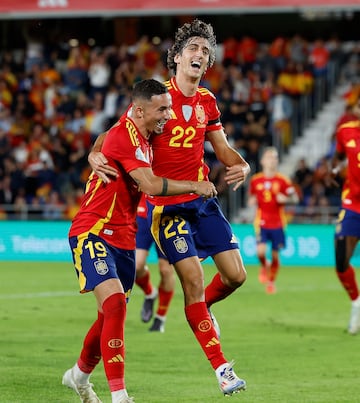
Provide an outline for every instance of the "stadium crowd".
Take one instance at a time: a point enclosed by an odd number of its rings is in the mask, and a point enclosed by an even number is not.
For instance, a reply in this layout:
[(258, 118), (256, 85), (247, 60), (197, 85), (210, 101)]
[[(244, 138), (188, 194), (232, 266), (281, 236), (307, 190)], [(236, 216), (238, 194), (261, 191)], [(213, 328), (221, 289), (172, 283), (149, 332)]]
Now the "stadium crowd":
[[(1, 218), (6, 219), (36, 218), (49, 219), (72, 219), (77, 210), (89, 170), (87, 155), (97, 136), (111, 126), (125, 110), (129, 103), (133, 83), (146, 78), (154, 78), (163, 81), (169, 78), (166, 62), (167, 51), (171, 44), (171, 40), (143, 36), (133, 45), (97, 47), (81, 43), (64, 44), (61, 48), (49, 48), (39, 41), (29, 41), (26, 50), (0, 50), (0, 194)], [(245, 36), (240, 39), (228, 38), (218, 46), (217, 62), (206, 74), (202, 83), (216, 95), (222, 114), (222, 121), (231, 144), (236, 147), (250, 164), (254, 173), (259, 171), (259, 153), (264, 146), (275, 145), (285, 154), (306, 121), (316, 114), (318, 95), (323, 103), (327, 100), (334, 84), (341, 78), (354, 83), (359, 71), (359, 48), (355, 45), (347, 48), (337, 39), (309, 41), (299, 35), (288, 38), (278, 36), (270, 43), (258, 43), (255, 38)], [(319, 162), (318, 167), (306, 167), (306, 155), (294, 172), (294, 181), (298, 187), (302, 205), (310, 212), (315, 205), (339, 205), (339, 194), (327, 188), (324, 182), (323, 167), (330, 157), (330, 153)], [(225, 170), (217, 162), (211, 149), (205, 148), (205, 157), (211, 169), (211, 179), (216, 183), (220, 196), (228, 193), (222, 177)], [(304, 98), (309, 100), (306, 108), (299, 108)]]

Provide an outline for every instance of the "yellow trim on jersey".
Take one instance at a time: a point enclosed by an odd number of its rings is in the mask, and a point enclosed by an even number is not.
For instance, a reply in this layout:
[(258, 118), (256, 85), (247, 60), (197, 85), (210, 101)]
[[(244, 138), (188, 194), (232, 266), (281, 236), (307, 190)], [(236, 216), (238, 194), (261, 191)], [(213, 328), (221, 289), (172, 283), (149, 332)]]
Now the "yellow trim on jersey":
[(177, 90), (177, 88), (172, 84), (171, 80), (167, 80), (169, 81), (165, 81), (163, 84), (167, 87), (166, 88), (169, 90), (173, 88)]
[(80, 293), (84, 290), (86, 282), (86, 278), (82, 271), (81, 258), (84, 241), (88, 238), (88, 233), (90, 232), (86, 232), (81, 234), (77, 237), (77, 247), (73, 250), (74, 262), (75, 269), (77, 270), (78, 274), (78, 279), (80, 287)]
[(99, 220), (95, 224), (90, 230), (83, 233), (77, 236), (77, 247), (73, 250), (74, 260), (74, 266), (78, 273), (78, 276), (80, 288), (80, 292), (83, 292), (86, 284), (86, 278), (82, 271), (81, 257), (82, 253), (83, 245), (85, 241), (88, 237), (89, 233), (93, 233), (96, 235), (98, 235), (104, 226), (104, 224), (110, 221), (115, 205), (117, 195), (114, 193), (113, 201), (109, 210), (106, 217)]
[(279, 172), (276, 173), (276, 174), (278, 178), (280, 178), (286, 181), (287, 182), (291, 181), (289, 180), (291, 179), (287, 176)]
[(106, 223), (109, 222), (112, 216), (115, 206), (117, 196), (116, 192), (113, 197), (113, 201), (107, 213), (106, 217), (103, 218), (97, 221), (93, 227), (91, 228), (89, 232), (93, 233), (97, 235), (98, 235)]
[(126, 118), (126, 127), (128, 131), (129, 136), (132, 144), (136, 147), (138, 147), (140, 144), (137, 135), (137, 130), (133, 123), (130, 119)]
[(163, 254), (165, 254), (161, 247), (159, 237), (159, 232), (161, 217), (162, 214), (164, 209), (164, 206), (155, 206), (152, 212), (152, 220), (150, 229), (153, 237), (157, 245)]
[(258, 178), (258, 177), (262, 177), (263, 175), (263, 173), (261, 172), (257, 173), (256, 173), (252, 175), (251, 179), (252, 181)]
[(213, 94), (206, 88), (204, 87), (200, 87), (197, 89), (197, 93), (198, 91), (202, 96), (211, 95)]
[[(201, 166), (199, 167), (198, 172), (198, 181), (203, 181), (205, 177), (204, 174), (203, 165)], [(204, 162), (204, 161), (202, 158), (202, 165)]]
[[(97, 180), (93, 190), (92, 191), (91, 195), (87, 201), (86, 204), (87, 205), (89, 204), (94, 196), (101, 185), (102, 184), (102, 180), (101, 178), (97, 178), (99, 179)], [(93, 171), (89, 177), (87, 184), (86, 183), (85, 194), (89, 189), (92, 176), (93, 178), (94, 173)]]
[(353, 120), (348, 122), (347, 122), (339, 126), (338, 130), (345, 128), (359, 128), (360, 126), (360, 122), (357, 120)]

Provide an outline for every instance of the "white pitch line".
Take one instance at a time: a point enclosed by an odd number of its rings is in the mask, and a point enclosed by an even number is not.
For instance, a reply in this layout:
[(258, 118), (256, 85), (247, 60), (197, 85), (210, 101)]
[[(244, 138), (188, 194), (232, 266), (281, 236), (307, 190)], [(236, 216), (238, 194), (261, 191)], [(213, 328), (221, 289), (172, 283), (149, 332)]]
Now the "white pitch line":
[(24, 299), (43, 298), (57, 297), (68, 296), (76, 296), (80, 294), (75, 292), (61, 291), (57, 291), (59, 292), (49, 292), (31, 293), (11, 294), (0, 295), (0, 299), (4, 300), (5, 299)]
[[(10, 294), (4, 294), (0, 295), (0, 300), (15, 299), (24, 299), (45, 298), (59, 297), (70, 296), (76, 296), (81, 295), (80, 292), (60, 291), (56, 291), (58, 292), (48, 292), (32, 293)], [(143, 295), (141, 291), (139, 290), (132, 290), (132, 295)]]

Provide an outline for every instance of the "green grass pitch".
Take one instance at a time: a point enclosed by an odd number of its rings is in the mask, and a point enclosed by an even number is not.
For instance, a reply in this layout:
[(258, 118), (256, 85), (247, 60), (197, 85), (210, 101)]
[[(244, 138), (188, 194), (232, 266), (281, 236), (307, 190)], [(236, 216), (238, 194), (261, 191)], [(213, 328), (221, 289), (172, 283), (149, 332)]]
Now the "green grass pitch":
[[(350, 304), (332, 268), (319, 268), (283, 267), (279, 274), (277, 295), (266, 295), (262, 285), (257, 282), (257, 266), (248, 266), (248, 282), (231, 296), (212, 308), (220, 324), (222, 348), (228, 360), (235, 359), (235, 371), (248, 382), (247, 391), (231, 396), (231, 402), (321, 403), (360, 402), (359, 362), (360, 336), (349, 336), (346, 331), (350, 308)], [(80, 295), (75, 274), (71, 263), (1, 262), (0, 300), (0, 403), (51, 402), (70, 403), (79, 401), (74, 392), (60, 385), (62, 375), (77, 359), (84, 335), (95, 316), (95, 302), (92, 294)], [(134, 289), (128, 308), (126, 327), (126, 381), (129, 394), (135, 397), (137, 403), (208, 403), (224, 401), (211, 368), (191, 332), (184, 317), (182, 293), (178, 282), (176, 293), (169, 312), (165, 334), (147, 332), (149, 325), (140, 322), (140, 312), (143, 296), (138, 288)], [(97, 393), (104, 403), (110, 403), (111, 400), (101, 363), (91, 378)], [(214, 266), (205, 265), (206, 281), (214, 274)], [(153, 278), (157, 284), (158, 274), (156, 266), (152, 265)]]

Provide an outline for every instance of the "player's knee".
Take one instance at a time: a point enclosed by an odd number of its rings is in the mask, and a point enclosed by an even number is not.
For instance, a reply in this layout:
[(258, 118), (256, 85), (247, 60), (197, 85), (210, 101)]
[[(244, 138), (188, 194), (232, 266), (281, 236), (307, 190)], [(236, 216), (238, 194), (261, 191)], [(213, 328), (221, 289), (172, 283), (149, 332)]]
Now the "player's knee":
[(228, 286), (235, 289), (238, 288), (246, 281), (247, 275), (246, 271), (243, 269), (239, 271), (236, 274), (228, 276), (226, 279), (226, 282)]

